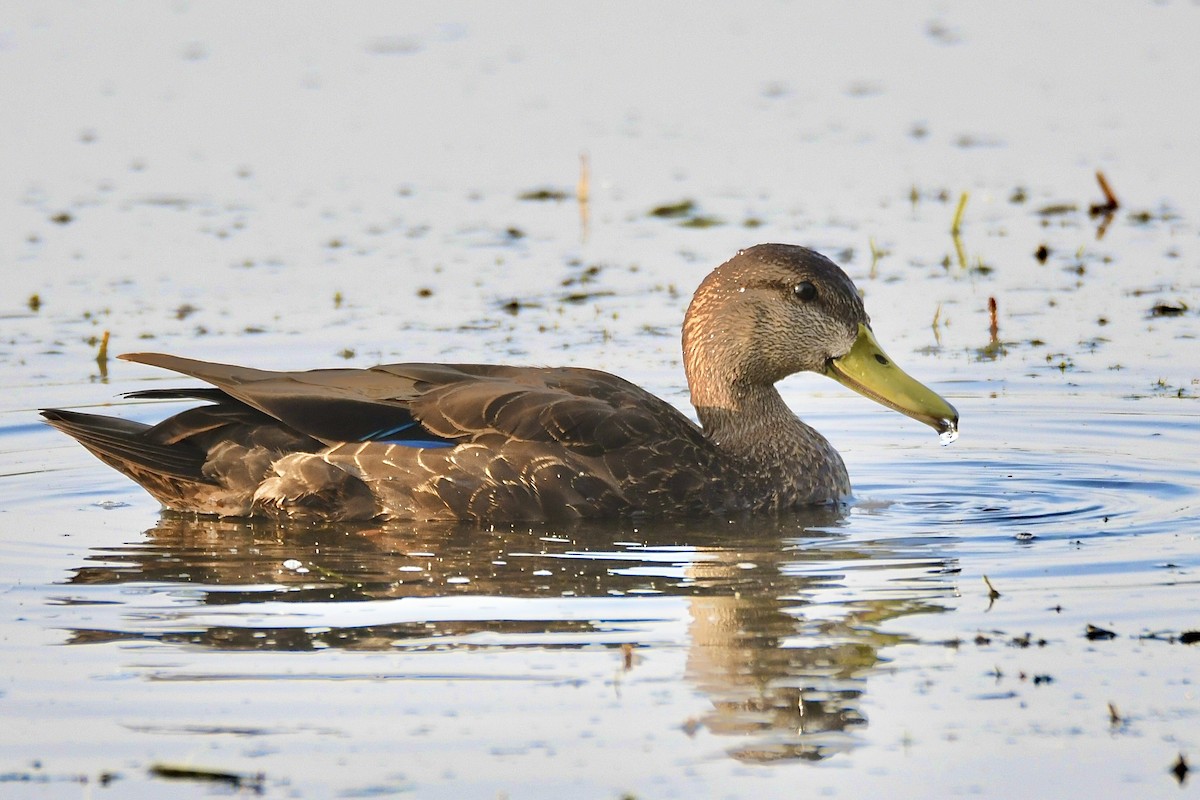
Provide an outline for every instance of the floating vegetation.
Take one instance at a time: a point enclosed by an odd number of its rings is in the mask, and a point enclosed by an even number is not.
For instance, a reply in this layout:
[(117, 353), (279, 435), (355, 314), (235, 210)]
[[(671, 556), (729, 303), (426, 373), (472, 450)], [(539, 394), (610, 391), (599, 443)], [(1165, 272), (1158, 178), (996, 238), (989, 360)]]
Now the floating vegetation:
[(1048, 642), (1045, 638), (1039, 638), (1035, 640), (1031, 633), (1012, 637), (1009, 642), (1009, 646), (1025, 649), (1035, 645), (1040, 648), (1047, 646)]
[(649, 213), (650, 216), (668, 219), (683, 218), (692, 214), (696, 208), (695, 202), (691, 200), (684, 200), (676, 203), (660, 205), (652, 209)]
[(660, 205), (650, 210), (649, 216), (665, 219), (678, 219), (682, 227), (697, 228), (707, 228), (721, 225), (725, 222), (717, 217), (699, 213), (697, 205), (693, 200), (686, 199), (675, 203)]
[(697, 215), (684, 220), (681, 224), (682, 227), (697, 228), (707, 228), (722, 225), (723, 221), (717, 217), (705, 215)]
[(50, 221), (56, 224), (63, 225), (71, 223), (75, 218), (68, 212), (61, 212), (50, 217)]
[(1110, 640), (1116, 638), (1117, 634), (1113, 631), (1089, 624), (1085, 628), (1085, 637), (1089, 640), (1095, 641), (1102, 640)]
[(1075, 370), (1075, 363), (1069, 355), (1062, 353), (1047, 353), (1045, 357), (1046, 364), (1063, 373), (1069, 370)]
[(1072, 214), (1078, 212), (1078, 207), (1072, 203), (1056, 203), (1039, 208), (1036, 213), (1041, 217), (1058, 216)]
[(965, 149), (978, 148), (994, 148), (1001, 147), (1005, 144), (1001, 139), (984, 135), (968, 134), (962, 134), (954, 140), (955, 146)]
[(515, 316), (522, 310), (534, 308), (541, 308), (540, 304), (533, 302), (514, 298), (500, 304), (500, 309), (509, 314)]
[(561, 285), (564, 287), (569, 287), (575, 285), (583, 285), (593, 283), (602, 271), (602, 267), (596, 264), (592, 264), (583, 269), (578, 275), (571, 276), (562, 280)]
[(35, 293), (28, 298), (27, 303), (28, 308), (33, 312), (38, 312), (43, 304), (39, 294)]
[(572, 292), (561, 297), (562, 302), (574, 304), (580, 304), (595, 299), (603, 297), (613, 296), (615, 292), (609, 291), (597, 291), (593, 292)]
[(1184, 302), (1168, 303), (1156, 303), (1150, 310), (1150, 317), (1174, 317), (1183, 315), (1188, 311), (1188, 307)]
[(518, 200), (539, 202), (558, 201), (565, 200), (568, 196), (566, 192), (559, 189), (547, 188), (539, 188), (523, 192), (518, 195)]
[[(1159, 378), (1154, 383), (1152, 387), (1153, 392), (1161, 396), (1173, 396), (1180, 399), (1196, 397), (1194, 392), (1189, 392), (1184, 386), (1172, 386), (1170, 382), (1164, 378)], [(1197, 381), (1193, 381), (1194, 386)]]
[(1048, 258), (1051, 252), (1048, 246), (1044, 244), (1040, 244), (1034, 253), (1034, 256), (1037, 261), (1044, 264)]
[(171, 780), (187, 780), (221, 784), (240, 789), (247, 789), (255, 793), (261, 793), (265, 776), (261, 773), (254, 775), (248, 775), (225, 771), (163, 764), (155, 764), (150, 767), (149, 771), (151, 776)]

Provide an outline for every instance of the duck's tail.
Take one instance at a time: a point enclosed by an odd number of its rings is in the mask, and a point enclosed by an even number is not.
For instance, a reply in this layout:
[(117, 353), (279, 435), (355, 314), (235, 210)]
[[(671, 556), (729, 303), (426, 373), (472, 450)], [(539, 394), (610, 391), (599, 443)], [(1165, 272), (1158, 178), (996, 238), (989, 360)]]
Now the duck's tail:
[(148, 433), (153, 426), (113, 417), (55, 409), (45, 409), (40, 412), (49, 424), (73, 438), (99, 459), (135, 481), (166, 506), (177, 509), (194, 508), (194, 497), (213, 492), (214, 482), (202, 472), (207, 453), (191, 443), (184, 441), (167, 444), (156, 441)]
[(205, 452), (188, 443), (161, 444), (146, 435), (152, 426), (137, 422), (113, 417), (54, 409), (45, 409), (40, 412), (49, 424), (75, 439), (97, 457), (136, 480), (137, 476), (132, 470), (147, 471), (188, 481), (207, 482), (201, 470), (205, 460)]

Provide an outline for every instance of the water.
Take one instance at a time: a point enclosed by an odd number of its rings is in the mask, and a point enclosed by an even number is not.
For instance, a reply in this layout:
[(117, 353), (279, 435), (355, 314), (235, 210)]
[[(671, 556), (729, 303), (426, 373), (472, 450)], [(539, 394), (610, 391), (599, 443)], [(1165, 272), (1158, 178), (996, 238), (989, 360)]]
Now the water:
[[(122, 11), (19, 4), (0, 39), (0, 57), (4, 152), (21, 152), (0, 186), (4, 392), (0, 398), (0, 795), (7, 797), (194, 797), (256, 791), (267, 797), (702, 797), (1191, 796), (1197, 783), (1170, 772), (1180, 756), (1200, 763), (1197, 646), (1181, 639), (1200, 628), (1199, 210), (1195, 59), (1200, 13), (1193, 3), (1005, 8), (868, 5), (849, 15), (827, 8), (653, 6), (632, 25), (627, 12), (531, 6), (319, 9), (285, 15), (215, 5)], [(483, 529), (456, 525), (297, 527), (163, 515), (142, 491), (36, 420), (40, 406), (93, 407), (149, 422), (181, 406), (121, 400), (121, 393), (180, 382), (143, 365), (94, 359), (102, 332), (111, 331), (110, 353), (151, 350), (285, 369), (404, 359), (590, 365), (622, 374), (686, 409), (677, 330), (691, 290), (712, 266), (758, 240), (812, 245), (843, 263), (861, 289), (881, 345), (961, 412), (956, 442), (813, 375), (783, 382), (784, 398), (843, 452), (856, 490), (849, 508), (764, 519)], [(1125, 206), (1092, 216), (1101, 168)], [(591, 167), (587, 209), (574, 200), (581, 151)], [(649, 212), (686, 199), (694, 208), (676, 220)], [(958, 237), (948, 232), (962, 192), (969, 194)], [(542, 187), (566, 199), (521, 200)]]

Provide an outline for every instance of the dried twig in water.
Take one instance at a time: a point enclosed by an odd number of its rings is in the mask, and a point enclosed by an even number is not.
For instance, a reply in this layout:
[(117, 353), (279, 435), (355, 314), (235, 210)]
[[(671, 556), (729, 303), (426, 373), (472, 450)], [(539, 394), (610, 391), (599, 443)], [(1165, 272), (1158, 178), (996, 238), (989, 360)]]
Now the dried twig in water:
[(581, 239), (586, 242), (589, 233), (590, 225), (590, 167), (588, 154), (584, 151), (580, 156), (580, 170), (576, 188), (576, 195), (579, 208), (581, 231)]
[(589, 200), (590, 196), (590, 170), (588, 154), (585, 152), (580, 154), (580, 172), (576, 188), (576, 194), (578, 202), (585, 205)]
[(1095, 216), (1103, 214), (1109, 214), (1116, 210), (1120, 207), (1120, 203), (1111, 188), (1103, 172), (1096, 170), (1096, 177), (1105, 198), (1105, 202), (1091, 205), (1089, 209), (1091, 215)]
[(988, 308), (990, 319), (989, 331), (990, 335), (990, 340), (992, 344), (998, 343), (998, 308), (996, 299), (993, 297), (988, 297)]
[(996, 590), (986, 575), (983, 575), (982, 578), (988, 589), (989, 593), (988, 595), (990, 600), (994, 600), (1001, 597), (1001, 593)]

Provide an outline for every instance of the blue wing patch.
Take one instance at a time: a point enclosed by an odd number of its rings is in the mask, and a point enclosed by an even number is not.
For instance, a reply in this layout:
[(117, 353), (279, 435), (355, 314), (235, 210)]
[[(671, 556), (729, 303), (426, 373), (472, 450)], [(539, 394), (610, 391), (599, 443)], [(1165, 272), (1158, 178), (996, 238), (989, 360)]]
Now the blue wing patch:
[(411, 447), (426, 448), (446, 448), (455, 446), (457, 441), (438, 436), (426, 430), (416, 420), (410, 420), (400, 424), (375, 431), (362, 437), (359, 441), (368, 442), (377, 442)]

